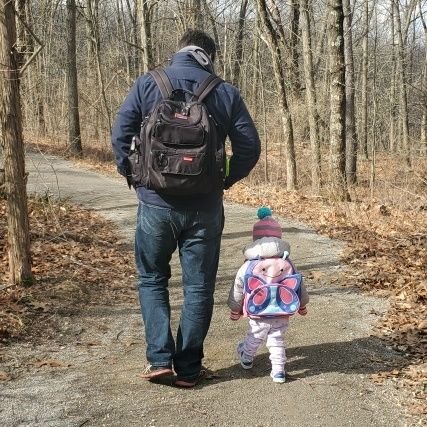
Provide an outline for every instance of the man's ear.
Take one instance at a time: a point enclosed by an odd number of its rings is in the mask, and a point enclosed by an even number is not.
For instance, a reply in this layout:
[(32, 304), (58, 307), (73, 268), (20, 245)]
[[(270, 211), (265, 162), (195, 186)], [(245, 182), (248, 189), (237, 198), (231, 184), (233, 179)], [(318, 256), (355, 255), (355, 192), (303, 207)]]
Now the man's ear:
[(214, 63), (215, 59), (215, 54), (211, 53), (213, 54), (209, 54), (210, 60), (211, 58), (212, 63)]

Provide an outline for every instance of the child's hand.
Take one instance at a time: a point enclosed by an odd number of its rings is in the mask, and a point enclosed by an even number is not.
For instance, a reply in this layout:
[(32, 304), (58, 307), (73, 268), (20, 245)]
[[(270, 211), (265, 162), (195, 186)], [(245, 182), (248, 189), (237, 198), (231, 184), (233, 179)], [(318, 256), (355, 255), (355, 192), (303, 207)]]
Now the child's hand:
[(241, 313), (237, 312), (235, 312), (231, 311), (230, 314), (230, 319), (234, 321), (236, 321), (240, 319), (241, 315)]
[(304, 307), (300, 307), (298, 311), (298, 312), (301, 316), (305, 316), (307, 314), (307, 310), (306, 306), (302, 306)]

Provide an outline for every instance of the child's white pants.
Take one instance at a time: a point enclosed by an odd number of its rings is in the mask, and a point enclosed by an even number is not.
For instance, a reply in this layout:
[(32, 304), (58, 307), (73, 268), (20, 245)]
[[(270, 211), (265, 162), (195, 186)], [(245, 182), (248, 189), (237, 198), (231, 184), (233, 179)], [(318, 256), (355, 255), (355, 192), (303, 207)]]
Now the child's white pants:
[(278, 318), (262, 319), (249, 319), (249, 327), (243, 345), (242, 349), (246, 356), (253, 359), (260, 345), (266, 341), (266, 345), (269, 350), (272, 367), (272, 373), (284, 372), (284, 365), (286, 360), (284, 336), (283, 336), (288, 327), (289, 322), (289, 318), (285, 317), (276, 317)]

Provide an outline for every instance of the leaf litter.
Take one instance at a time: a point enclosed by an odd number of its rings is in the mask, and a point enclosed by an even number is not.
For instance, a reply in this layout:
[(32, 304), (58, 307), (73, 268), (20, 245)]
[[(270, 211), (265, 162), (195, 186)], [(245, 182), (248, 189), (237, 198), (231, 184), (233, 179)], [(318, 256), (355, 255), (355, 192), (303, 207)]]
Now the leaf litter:
[(110, 304), (112, 299), (116, 303), (134, 301), (136, 297), (130, 278), (134, 273), (132, 248), (123, 245), (116, 234), (114, 225), (92, 212), (47, 198), (29, 197), (30, 231), (33, 273), (37, 282), (29, 288), (10, 286), (8, 274), (6, 200), (0, 200), (0, 276), (3, 280), (0, 284), (0, 342), (6, 343), (11, 340), (36, 338), (42, 334), (46, 336), (48, 327), (54, 328), (55, 313), (74, 313), (87, 304)]

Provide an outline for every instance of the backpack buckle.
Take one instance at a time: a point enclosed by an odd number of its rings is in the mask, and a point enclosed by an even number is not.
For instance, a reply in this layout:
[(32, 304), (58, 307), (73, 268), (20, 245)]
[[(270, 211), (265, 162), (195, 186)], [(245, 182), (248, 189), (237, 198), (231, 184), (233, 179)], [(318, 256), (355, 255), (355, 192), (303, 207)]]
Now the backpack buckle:
[(168, 160), (167, 156), (163, 153), (160, 153), (158, 157), (157, 158), (157, 162), (158, 166), (163, 168), (167, 166), (168, 164)]
[(189, 104), (185, 104), (185, 105), (182, 110), (182, 114), (186, 116), (189, 116), (190, 110), (190, 106)]

